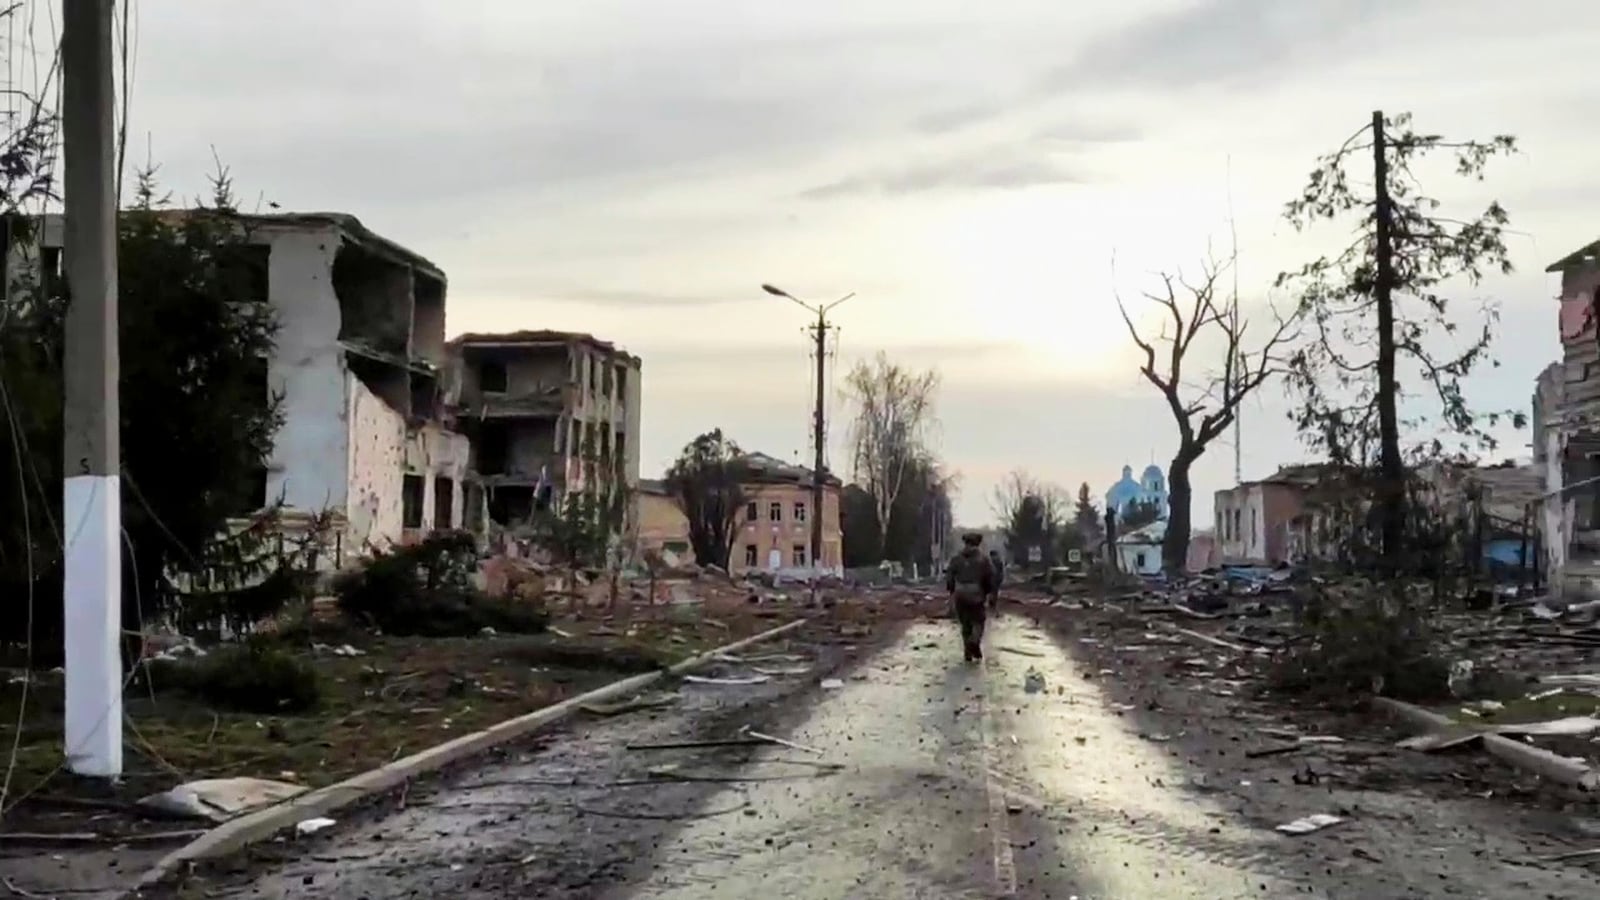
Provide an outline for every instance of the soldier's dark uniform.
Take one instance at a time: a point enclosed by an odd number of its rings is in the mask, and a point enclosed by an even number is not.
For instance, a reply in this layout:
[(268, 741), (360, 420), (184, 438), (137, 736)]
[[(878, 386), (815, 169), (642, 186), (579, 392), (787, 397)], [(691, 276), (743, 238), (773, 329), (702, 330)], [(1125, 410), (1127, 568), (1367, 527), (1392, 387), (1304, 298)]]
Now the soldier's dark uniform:
[(946, 571), (946, 586), (953, 599), (956, 617), (960, 625), (965, 661), (982, 660), (981, 644), (986, 618), (986, 601), (998, 588), (998, 581), (992, 563), (980, 548), (981, 535), (969, 534), (963, 537), (964, 546), (961, 552), (950, 561)]
[(996, 550), (990, 550), (988, 555), (994, 571), (994, 590), (989, 597), (989, 610), (997, 611), (999, 596), (998, 592), (1004, 583), (1005, 573), (1005, 563), (1000, 553)]

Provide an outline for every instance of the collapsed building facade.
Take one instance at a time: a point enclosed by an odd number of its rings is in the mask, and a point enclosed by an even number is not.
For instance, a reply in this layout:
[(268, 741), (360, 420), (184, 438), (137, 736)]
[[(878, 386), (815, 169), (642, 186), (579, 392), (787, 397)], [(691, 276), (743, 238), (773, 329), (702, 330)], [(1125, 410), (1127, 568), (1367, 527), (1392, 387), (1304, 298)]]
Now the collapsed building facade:
[[(441, 389), (445, 350), (446, 277), (440, 269), (421, 256), (379, 236), (349, 214), (319, 212), (236, 217), (266, 276), (260, 286), (278, 321), (275, 346), (264, 368), (263, 396), (280, 395), (283, 418), (268, 466), (254, 489), (260, 509), (278, 503), (285, 531), (306, 526), (314, 516), (326, 515), (332, 527), (323, 561), (336, 566), (369, 550), (411, 540), (433, 529), (464, 527), (473, 518), (463, 493), (469, 454), (467, 437), (451, 428)], [(37, 248), (39, 264), (47, 270), (60, 265), (64, 234), (60, 215), (44, 216)]]
[[(537, 510), (557, 506), (569, 492), (589, 490), (602, 494), (619, 488), (632, 496), (638, 488), (640, 471), (640, 358), (587, 334), (555, 331), (523, 331), (500, 334), (463, 334), (450, 342), (450, 393), (455, 399), (459, 424), (472, 444), (471, 477), (475, 490), (481, 490), (491, 522), (511, 529), (527, 523)], [(637, 515), (630, 502), (624, 531)]]
[(1547, 272), (1561, 274), (1559, 327), (1563, 359), (1547, 367), (1538, 377), (1532, 402), (1533, 450), (1545, 480), (1538, 516), (1545, 569), (1553, 593), (1568, 599), (1600, 598), (1600, 330), (1597, 326), (1595, 298), (1600, 280), (1600, 241), (1583, 247), (1549, 266)]

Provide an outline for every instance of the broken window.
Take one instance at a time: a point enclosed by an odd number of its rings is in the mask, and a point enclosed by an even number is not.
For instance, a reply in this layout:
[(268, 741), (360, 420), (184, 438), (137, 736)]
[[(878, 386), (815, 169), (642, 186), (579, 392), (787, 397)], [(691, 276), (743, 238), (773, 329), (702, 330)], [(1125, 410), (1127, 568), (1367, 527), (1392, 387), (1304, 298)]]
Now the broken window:
[(454, 528), (453, 516), (454, 484), (453, 479), (446, 477), (435, 477), (434, 482), (434, 528), (440, 530)]
[(269, 267), (271, 247), (267, 244), (247, 244), (227, 248), (226, 255), (218, 260), (218, 265), (226, 293), (243, 302), (259, 304), (269, 302)]
[(489, 493), (488, 508), (490, 519), (501, 525), (510, 525), (529, 520), (532, 516), (534, 504), (534, 490), (532, 486), (522, 485), (509, 485), (491, 488)]
[(486, 475), (506, 474), (510, 448), (510, 430), (505, 424), (496, 422), (484, 422), (480, 429), (473, 447), (477, 456), (477, 472)]
[(744, 548), (744, 564), (748, 567), (754, 567), (757, 563), (757, 547), (753, 544), (747, 544)]
[(806, 503), (803, 501), (796, 501), (793, 506), (793, 520), (798, 523), (804, 523), (806, 520)]
[(421, 475), (406, 474), (403, 479), (402, 492), (402, 528), (422, 528), (425, 480)]
[(62, 247), (42, 247), (40, 253), (41, 285), (46, 297), (57, 297), (62, 296), (64, 283), (64, 256)]
[(411, 351), (413, 355), (434, 364), (442, 364), (445, 358), (445, 286), (442, 279), (427, 271), (415, 268), (412, 273), (413, 285), (411, 333)]
[(346, 240), (337, 251), (332, 269), (332, 279), (341, 314), (339, 340), (357, 344), (382, 352), (404, 357), (408, 356), (413, 316), (412, 271), (410, 267)]
[(241, 518), (250, 516), (268, 505), (268, 470), (264, 465), (253, 468), (240, 487), (238, 492), (229, 503), (229, 513), (232, 517)]
[(769, 503), (769, 521), (774, 522), (782, 522), (782, 503), (777, 501), (773, 501)]
[(411, 398), (410, 413), (411, 417), (431, 420), (438, 417), (439, 386), (437, 380), (433, 375), (414, 372), (410, 375)]
[(479, 363), (478, 368), (478, 385), (481, 392), (488, 393), (505, 393), (508, 389), (508, 372), (507, 367), (503, 361), (495, 360), (486, 360)]
[(792, 564), (796, 567), (805, 567), (807, 564), (807, 548), (802, 544), (795, 544), (792, 548)]
[(1141, 551), (1136, 554), (1135, 562), (1136, 568), (1143, 569), (1146, 564), (1146, 554)]
[(468, 483), (464, 485), (463, 520), (463, 525), (466, 529), (476, 531), (483, 525), (484, 504), (483, 489), (478, 483)]
[(746, 505), (746, 520), (752, 522), (757, 520), (759, 515), (758, 510), (758, 505), (756, 501), (749, 501)]
[(351, 373), (355, 375), (369, 391), (398, 413), (409, 416), (412, 396), (410, 371), (398, 362), (373, 358), (360, 352), (346, 352), (346, 363)]

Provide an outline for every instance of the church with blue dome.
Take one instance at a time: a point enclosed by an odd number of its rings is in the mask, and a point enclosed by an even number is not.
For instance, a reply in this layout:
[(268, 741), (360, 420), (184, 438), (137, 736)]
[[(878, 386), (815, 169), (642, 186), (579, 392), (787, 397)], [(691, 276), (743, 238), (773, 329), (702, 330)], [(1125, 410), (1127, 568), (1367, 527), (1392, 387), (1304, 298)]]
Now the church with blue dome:
[(1106, 508), (1116, 510), (1119, 519), (1126, 515), (1129, 509), (1137, 504), (1155, 504), (1160, 511), (1161, 518), (1165, 519), (1168, 512), (1168, 493), (1165, 474), (1159, 466), (1152, 464), (1147, 466), (1138, 480), (1134, 480), (1132, 466), (1123, 466), (1121, 479), (1106, 492)]

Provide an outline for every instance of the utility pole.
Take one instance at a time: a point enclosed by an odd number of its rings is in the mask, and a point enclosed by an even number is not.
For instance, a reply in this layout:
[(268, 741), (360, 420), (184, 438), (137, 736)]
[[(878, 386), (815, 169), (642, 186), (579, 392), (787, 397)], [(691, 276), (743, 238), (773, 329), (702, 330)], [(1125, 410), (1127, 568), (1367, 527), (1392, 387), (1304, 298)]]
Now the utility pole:
[(813, 570), (819, 570), (823, 562), (823, 515), (824, 487), (827, 476), (826, 461), (826, 340), (830, 327), (827, 320), (827, 312), (855, 295), (850, 293), (826, 305), (807, 304), (783, 290), (768, 284), (763, 284), (762, 288), (766, 293), (790, 300), (816, 315), (816, 322), (808, 328), (812, 335), (816, 360), (815, 375), (815, 396), (812, 425), (814, 449), (810, 551), (810, 559)]
[(816, 361), (814, 413), (813, 418), (814, 465), (813, 469), (811, 533), (810, 540), (810, 562), (814, 571), (819, 571), (823, 560), (823, 525), (824, 481), (826, 474), (825, 444), (826, 428), (825, 406), (826, 388), (826, 341), (828, 330), (825, 308), (818, 308), (816, 325), (812, 326)]
[(65, 319), (64, 348), (63, 476), (65, 687), (65, 750), (69, 769), (88, 776), (116, 777), (122, 773), (122, 688), (119, 644), (121, 625), (121, 552), (116, 196), (113, 52), (113, 0), (63, 0), (62, 91), (64, 157), (64, 256), (70, 300)]
[(1378, 393), (1380, 436), (1382, 535), (1383, 556), (1389, 566), (1398, 566), (1404, 526), (1404, 471), (1399, 449), (1397, 411), (1396, 354), (1392, 290), (1394, 281), (1393, 260), (1392, 210), (1388, 187), (1387, 143), (1383, 112), (1374, 110), (1372, 118), (1375, 195), (1374, 210), (1376, 277), (1374, 288), (1378, 333)]
[[(1231, 256), (1230, 265), (1232, 280), (1231, 307), (1236, 316), (1238, 309), (1238, 252), (1237, 233), (1231, 188), (1231, 154), (1227, 160), (1227, 194), (1228, 216), (1231, 244)], [(1242, 484), (1242, 404), (1235, 403), (1233, 419), (1233, 441), (1235, 486)], [(1242, 378), (1245, 360), (1244, 354), (1240, 351), (1234, 364), (1231, 368), (1235, 382)]]

